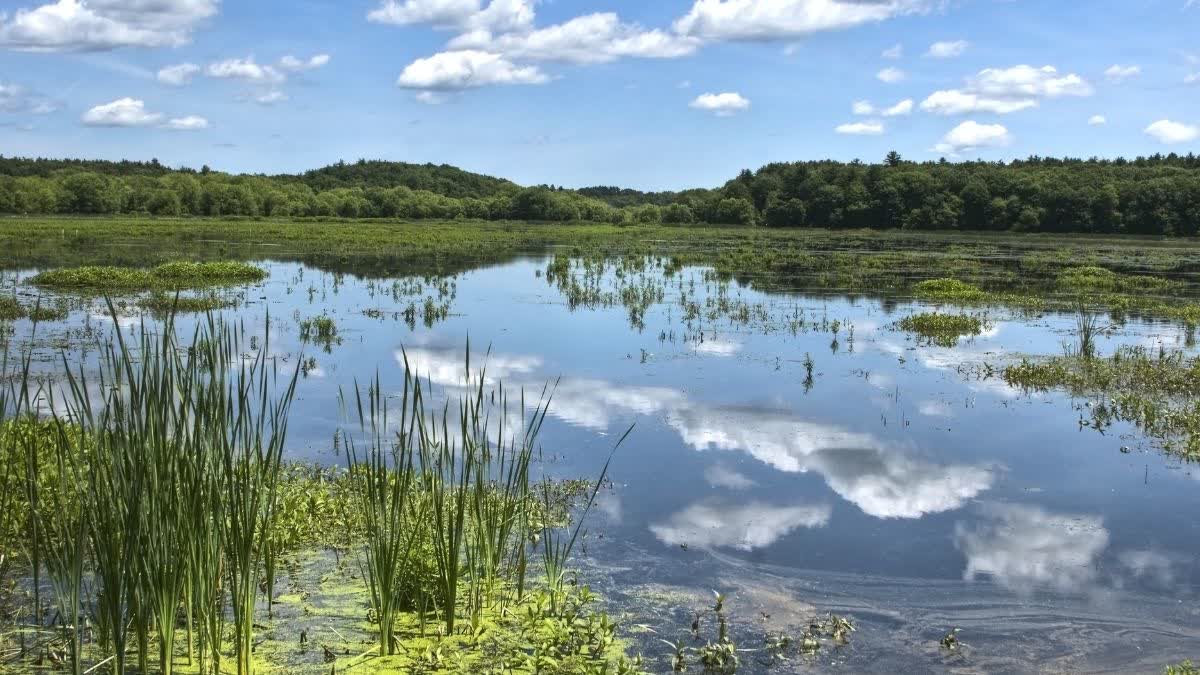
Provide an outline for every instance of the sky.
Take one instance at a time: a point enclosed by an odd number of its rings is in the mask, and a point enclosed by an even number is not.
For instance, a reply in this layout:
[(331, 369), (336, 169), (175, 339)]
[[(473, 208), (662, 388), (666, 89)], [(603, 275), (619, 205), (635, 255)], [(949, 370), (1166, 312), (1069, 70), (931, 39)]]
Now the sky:
[(0, 155), (149, 160), (233, 172), (282, 173), (362, 158), (450, 164), (527, 184), (608, 185), (654, 190), (718, 186), (744, 169), (775, 161), (823, 159), (878, 161), (893, 148), (908, 159), (995, 160), (1042, 156), (1105, 157), (1200, 151), (1200, 0), (254, 0), (0, 0)]

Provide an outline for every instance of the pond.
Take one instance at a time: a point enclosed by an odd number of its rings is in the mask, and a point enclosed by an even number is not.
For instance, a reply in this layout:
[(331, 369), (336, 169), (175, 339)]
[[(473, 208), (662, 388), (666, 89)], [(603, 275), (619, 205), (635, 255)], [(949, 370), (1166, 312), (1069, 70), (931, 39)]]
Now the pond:
[[(1060, 355), (1076, 329), (1074, 315), (987, 308), (979, 335), (930, 342), (897, 328), (896, 321), (934, 306), (902, 297), (849, 296), (797, 289), (767, 294), (715, 278), (708, 270), (644, 258), (604, 261), (533, 255), (444, 277), (373, 278), (286, 262), (262, 262), (270, 276), (260, 284), (219, 292), (235, 305), (222, 312), (271, 337), (264, 345), (302, 374), (289, 428), (288, 459), (340, 464), (332, 433), (345, 421), (339, 396), (379, 374), (384, 390), (400, 393), (405, 360), (444, 395), (462, 386), (464, 353), (532, 407), (548, 386), (553, 398), (542, 434), (542, 469), (558, 477), (593, 477), (613, 458), (578, 560), (584, 580), (599, 589), (656, 672), (667, 669), (665, 640), (689, 639), (694, 614), (722, 592), (739, 646), (759, 647), (767, 634), (801, 629), (829, 611), (854, 618), (857, 630), (847, 646), (768, 666), (764, 657), (747, 655), (744, 671), (1146, 671), (1200, 653), (1200, 469), (1165, 454), (1130, 424), (1091, 425), (1088, 401), (1059, 393), (1028, 393), (1006, 384), (998, 369), (1026, 356)], [(49, 368), (62, 347), (72, 361), (94, 359), (94, 349), (80, 346), (112, 329), (103, 302), (73, 297), (68, 318), (39, 325), (34, 341), (36, 358)], [(1102, 354), (1128, 343), (1194, 352), (1188, 332), (1171, 323), (1132, 322), (1104, 327), (1097, 347)], [(29, 323), (14, 323), (10, 351), (29, 343)], [(938, 641), (956, 627), (962, 649), (947, 652)], [(27, 270), (9, 273), (6, 280), (28, 295)], [(141, 324), (136, 311), (126, 307), (118, 320), (129, 331)], [(196, 317), (179, 320), (185, 335)]]

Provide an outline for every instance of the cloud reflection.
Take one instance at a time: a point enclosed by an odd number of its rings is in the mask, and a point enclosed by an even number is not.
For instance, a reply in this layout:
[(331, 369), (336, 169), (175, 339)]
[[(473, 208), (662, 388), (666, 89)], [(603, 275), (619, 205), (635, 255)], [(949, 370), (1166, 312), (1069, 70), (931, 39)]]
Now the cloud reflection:
[[(955, 510), (991, 487), (996, 469), (992, 465), (940, 464), (887, 444), (872, 434), (850, 431), (831, 424), (806, 420), (789, 411), (749, 407), (716, 407), (693, 402), (680, 390), (663, 387), (624, 386), (593, 378), (563, 378), (557, 385), (549, 414), (568, 423), (594, 430), (606, 430), (615, 417), (626, 415), (662, 415), (684, 443), (698, 451), (722, 450), (743, 452), (780, 471), (791, 473), (815, 472), (823, 476), (831, 489), (872, 517), (916, 519), (928, 514)], [(460, 350), (409, 349), (409, 365), (439, 384), (461, 387), (465, 376)], [(511, 387), (523, 386), (528, 390), (542, 386), (531, 378), (523, 382), (521, 376), (531, 376), (542, 364), (541, 358), (492, 354), (488, 360), (489, 378), (505, 379)], [(711, 484), (739, 490), (750, 486), (745, 476), (718, 475), (710, 471), (705, 474)]]
[(732, 548), (748, 552), (769, 546), (782, 537), (800, 527), (811, 528), (824, 527), (829, 521), (832, 510), (828, 505), (812, 506), (808, 505), (776, 506), (755, 501), (745, 504), (736, 504), (717, 499), (693, 504), (669, 516), (665, 521), (651, 525), (650, 530), (663, 544), (696, 546), (702, 548)]
[(966, 556), (967, 565), (963, 575), (965, 579), (991, 578), (1000, 586), (1023, 595), (1031, 593), (1037, 586), (1064, 592), (1079, 592), (1097, 578), (1097, 560), (1109, 543), (1109, 533), (1099, 516), (1052, 513), (1038, 506), (992, 503), (981, 507), (982, 520), (970, 527), (961, 522), (956, 525), (954, 538), (956, 547)]

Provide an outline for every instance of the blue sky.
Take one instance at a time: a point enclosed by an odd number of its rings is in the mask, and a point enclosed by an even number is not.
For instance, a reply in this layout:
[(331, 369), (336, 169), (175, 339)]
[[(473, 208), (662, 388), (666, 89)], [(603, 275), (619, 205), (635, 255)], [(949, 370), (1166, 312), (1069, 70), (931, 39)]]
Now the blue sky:
[(1110, 156), (1200, 151), (1200, 0), (1082, 1), (1007, 0), (353, 0), (0, 0), (0, 154), (149, 160), (239, 172), (292, 172), (359, 157), (446, 163), (531, 184), (614, 184), (651, 190), (718, 185), (739, 171), (773, 161), (822, 158), (878, 160), (891, 148), (911, 159), (1008, 158), (1032, 155)]

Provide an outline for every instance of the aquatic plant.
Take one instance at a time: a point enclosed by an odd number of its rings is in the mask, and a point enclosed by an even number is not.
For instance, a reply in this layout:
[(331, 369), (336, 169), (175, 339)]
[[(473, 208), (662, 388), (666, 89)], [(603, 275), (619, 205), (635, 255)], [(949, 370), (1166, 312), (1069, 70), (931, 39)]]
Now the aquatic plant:
[(44, 271), (30, 278), (28, 283), (49, 288), (100, 291), (118, 291), (164, 289), (182, 289), (207, 286), (258, 282), (266, 277), (266, 271), (246, 263), (230, 261), (218, 262), (180, 262), (167, 263), (151, 268), (100, 266), (69, 267)]
[(904, 317), (896, 323), (897, 329), (914, 333), (940, 346), (952, 347), (957, 344), (960, 337), (979, 335), (986, 327), (985, 319), (980, 316), (965, 314), (949, 314), (934, 312), (925, 312)]

